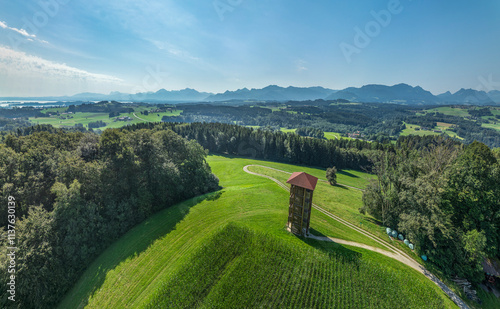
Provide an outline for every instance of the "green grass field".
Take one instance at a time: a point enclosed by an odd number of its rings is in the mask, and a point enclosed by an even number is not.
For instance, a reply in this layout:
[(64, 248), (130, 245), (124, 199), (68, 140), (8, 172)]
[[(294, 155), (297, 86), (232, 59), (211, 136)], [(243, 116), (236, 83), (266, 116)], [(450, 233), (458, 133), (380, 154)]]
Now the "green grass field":
[[(362, 192), (357, 190), (340, 185), (332, 186), (328, 182), (318, 181), (314, 194), (314, 203), (334, 214), (339, 216), (348, 221), (382, 238), (387, 238), (384, 229), (376, 219), (368, 215), (363, 215), (359, 213), (359, 208), (363, 207), (362, 200)], [(370, 177), (356, 178), (339, 173), (337, 181), (341, 184), (363, 188)], [(258, 173), (267, 175), (279, 180), (284, 184), (290, 175), (285, 173), (272, 170), (261, 167), (250, 167), (249, 170)], [(374, 242), (368, 243), (373, 246), (379, 246)], [(323, 172), (320, 179), (326, 180)], [(347, 170), (343, 173), (349, 173)], [(317, 172), (315, 176), (319, 176)]]
[(496, 123), (484, 123), (483, 122), (482, 127), (489, 128), (493, 129), (500, 130), (500, 121)]
[(73, 117), (68, 119), (61, 119), (56, 116), (46, 117), (37, 117), (39, 118), (32, 117), (28, 119), (34, 124), (50, 124), (56, 128), (72, 126), (79, 123), (87, 127), (89, 122), (102, 121), (106, 123), (106, 127), (98, 128), (102, 130), (108, 128), (116, 128), (124, 126), (130, 124), (145, 122), (135, 118), (132, 113), (124, 113), (119, 116), (128, 116), (133, 119), (130, 121), (121, 121), (113, 122), (113, 119), (109, 118), (108, 113), (77, 113), (63, 116), (69, 117)]
[[(111, 118), (110, 119), (108, 113), (82, 113), (78, 112), (74, 114), (66, 115), (61, 115), (67, 117), (73, 117), (68, 119), (61, 119), (57, 116), (30, 118), (28, 119), (34, 124), (50, 124), (56, 128), (72, 126), (79, 123), (87, 127), (89, 122), (102, 121), (106, 123), (106, 126), (98, 129), (103, 130), (107, 128), (117, 128), (132, 124), (147, 122), (161, 122), (162, 116), (178, 116), (183, 111), (179, 110), (170, 112), (154, 113), (149, 113), (148, 115), (144, 115), (139, 112), (145, 109), (137, 109), (134, 117), (134, 113), (123, 113), (116, 117)], [(128, 116), (133, 120), (127, 121), (113, 121), (114, 118)], [(51, 109), (45, 110), (45, 114), (49, 111), (58, 111), (62, 112), (66, 109), (60, 108), (56, 109)]]
[(500, 107), (493, 107), (495, 108), (490, 108), (491, 111), (493, 115), (500, 115)]
[[(448, 129), (450, 128), (452, 124), (438, 122), (436, 127), (431, 130), (421, 130), (421, 127), (422, 126), (411, 124), (406, 124), (406, 129), (403, 130), (400, 134), (400, 136), (417, 135), (415, 136), (437, 135), (441, 135), (441, 133), (433, 132), (434, 129), (439, 130), (452, 137), (454, 137), (460, 139), (464, 139), (460, 137), (456, 134), (456, 133)], [(420, 129), (420, 130), (416, 130), (417, 128)]]
[[(426, 113), (430, 113), (439, 112), (448, 115), (463, 117), (471, 116), (469, 113), (467, 108), (472, 108), (470, 107), (463, 108), (453, 107), (439, 107), (437, 108), (430, 109), (423, 111)], [(494, 117), (490, 116), (484, 116), (480, 118), (487, 120), (489, 120), (493, 123), (483, 123), (482, 127), (491, 129), (500, 130), (500, 121)], [(435, 135), (436, 133), (429, 131), (416, 131), (413, 129), (406, 128), (401, 134), (403, 136), (412, 134), (415, 135)], [(489, 107), (493, 115), (500, 115), (500, 108), (496, 107)], [(446, 134), (461, 139), (457, 134), (451, 131), (446, 130)], [(439, 126), (439, 122), (436, 129), (445, 130), (447, 127)], [(408, 126), (419, 127), (414, 125), (406, 125)]]
[[(326, 139), (340, 139), (344, 138), (349, 139), (351, 138), (343, 137), (342, 137), (340, 133), (334, 132), (324, 132), (324, 135)], [(295, 129), (289, 129), (281, 128), (281, 131), (287, 133), (291, 132), (295, 132), (297, 130)]]
[(332, 132), (324, 132), (325, 138), (328, 139), (340, 139), (345, 137), (342, 137), (340, 133)]
[[(417, 136), (434, 135), (440, 135), (440, 133), (438, 133), (431, 131), (427, 130), (423, 130), (422, 131), (420, 126), (412, 124), (406, 124), (406, 129), (403, 130), (400, 134), (400, 136), (417, 135)], [(417, 128), (421, 130), (419, 130), (416, 130)]]
[(403, 302), (406, 308), (444, 308), (444, 301), (433, 288), (429, 286), (422, 280), (408, 281), (401, 272), (364, 258), (357, 252), (344, 249), (330, 253), (303, 246), (298, 247), (279, 240), (269, 234), (259, 232), (231, 223), (216, 233), (204, 244), (182, 268), (171, 277), (165, 279), (159, 288), (147, 302), (146, 308), (258, 308), (262, 307), (277, 308), (326, 308), (330, 307), (343, 308), (399, 308)]
[(183, 110), (178, 110), (169, 112), (154, 113), (150, 113), (147, 115), (140, 114), (140, 112), (136, 112), (137, 117), (141, 118), (148, 121), (149, 122), (161, 122), (161, 119), (165, 116), (169, 117), (172, 116), (179, 116), (182, 111)]
[(447, 115), (463, 117), (470, 116), (468, 112), (467, 108), (463, 108), (447, 107), (439, 107), (437, 108), (436, 108), (425, 110), (425, 112), (430, 113), (438, 112)]
[[(203, 283), (210, 287), (210, 294), (197, 296), (196, 302), (202, 307), (216, 307), (221, 295), (228, 295), (228, 302), (238, 298), (230, 293), (234, 287), (235, 293), (248, 293), (241, 296), (241, 304), (249, 304), (254, 299), (267, 300), (259, 305), (269, 307), (268, 299), (279, 304), (287, 304), (283, 297), (272, 297), (261, 291), (275, 291), (276, 295), (286, 293), (296, 300), (299, 307), (339, 303), (356, 309), (360, 305), (394, 304), (393, 300), (402, 297), (394, 287), (400, 286), (406, 294), (404, 306), (423, 301), (447, 308), (456, 307), (437, 286), (414, 270), (396, 261), (363, 249), (296, 237), (286, 232), (288, 193), (270, 180), (245, 173), (243, 167), (249, 164), (260, 164), (288, 171), (305, 171), (324, 179), (324, 170), (247, 159), (209, 156), (207, 160), (224, 188), (219, 192), (196, 198), (161, 211), (136, 227), (112, 245), (96, 259), (62, 301), (58, 308), (141, 308), (169, 293), (181, 293), (180, 299), (191, 299), (190, 289), (199, 289), (197, 285), (191, 284), (176, 290), (176, 280), (181, 280), (190, 272), (209, 281)], [(234, 223), (242, 230), (241, 234), (249, 233), (249, 243), (228, 238), (227, 242), (236, 241), (223, 255), (235, 257), (238, 246), (249, 249), (224, 264), (213, 264), (220, 275), (209, 277), (213, 270), (199, 265), (210, 265), (212, 259), (194, 263), (202, 250), (210, 250), (219, 246), (211, 241), (229, 223)], [(323, 235), (369, 243), (373, 241), (342, 226), (326, 216), (313, 212), (311, 229)], [(332, 210), (337, 208), (354, 209), (345, 203), (359, 203), (360, 193), (353, 189), (332, 187), (334, 199), (338, 199), (338, 203), (330, 206)], [(347, 171), (337, 177), (339, 182), (362, 187), (371, 176), (357, 172)], [(293, 280), (276, 281), (276, 276), (284, 279), (288, 268), (279, 266), (289, 260), (295, 271)], [(343, 252), (357, 257), (355, 267), (348, 263), (331, 257)], [(329, 197), (321, 197), (318, 191), (314, 198), (318, 202)], [(298, 261), (286, 259), (288, 255), (298, 257)], [(275, 274), (269, 270), (278, 267)], [(263, 267), (268, 262), (270, 268)], [(263, 282), (257, 285), (250, 282)]]

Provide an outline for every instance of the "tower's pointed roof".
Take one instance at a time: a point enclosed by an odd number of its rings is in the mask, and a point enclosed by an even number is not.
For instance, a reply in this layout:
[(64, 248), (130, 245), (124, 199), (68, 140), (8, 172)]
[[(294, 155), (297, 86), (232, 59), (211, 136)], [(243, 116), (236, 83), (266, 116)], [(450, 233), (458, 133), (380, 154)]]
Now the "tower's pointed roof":
[(287, 181), (287, 183), (291, 184), (311, 190), (314, 190), (318, 180), (319, 179), (315, 177), (304, 172), (294, 172)]

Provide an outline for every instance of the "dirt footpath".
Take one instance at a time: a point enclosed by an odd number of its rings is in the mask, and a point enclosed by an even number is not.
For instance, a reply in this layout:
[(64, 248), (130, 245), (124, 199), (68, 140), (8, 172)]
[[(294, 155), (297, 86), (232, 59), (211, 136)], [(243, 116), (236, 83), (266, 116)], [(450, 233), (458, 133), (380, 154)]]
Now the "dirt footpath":
[[(322, 237), (310, 235), (309, 238), (321, 241), (330, 241), (335, 243), (357, 247), (379, 253), (399, 261), (421, 273), (441, 288), (457, 305), (460, 309), (469, 309), (465, 302), (440, 280), (404, 252), (379, 238), (379, 237), (350, 223), (343, 219), (335, 215), (330, 213), (319, 206), (313, 203), (314, 208), (327, 215), (333, 219), (381, 244), (391, 251), (388, 251), (363, 244), (331, 237)], [(273, 181), (286, 191), (290, 189), (280, 181), (270, 176), (249, 171), (247, 167), (257, 166), (290, 174), (291, 173), (268, 167), (261, 165), (248, 165), (242, 168), (247, 173), (269, 179)], [(362, 189), (351, 187), (353, 189), (360, 190)]]

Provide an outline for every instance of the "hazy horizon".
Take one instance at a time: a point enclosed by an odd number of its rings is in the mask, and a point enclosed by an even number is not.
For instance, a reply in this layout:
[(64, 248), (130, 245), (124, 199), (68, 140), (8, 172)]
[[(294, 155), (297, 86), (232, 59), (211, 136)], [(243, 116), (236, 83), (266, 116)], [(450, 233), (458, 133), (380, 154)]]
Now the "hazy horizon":
[[(224, 93), (225, 91), (234, 92), (241, 90), (245, 88), (249, 90), (257, 89), (261, 89), (265, 88), (269, 86), (276, 86), (284, 88), (293, 87), (298, 88), (320, 87), (336, 91), (341, 91), (347, 88), (339, 89), (334, 89), (326, 87), (319, 85), (306, 87), (293, 85), (268, 85), (261, 88), (254, 88), (246, 87), (234, 89), (227, 89), (223, 91), (219, 92), (209, 91), (201, 91), (197, 89), (188, 87), (181, 89), (169, 89), (161, 88), (154, 90), (147, 91), (147, 93), (155, 93), (161, 90), (174, 91), (181, 91), (189, 89), (195, 90), (201, 93), (218, 94)], [(104, 92), (102, 93), (87, 91), (85, 92), (81, 92), (68, 94), (58, 95), (31, 96), (0, 96), (0, 98), (21, 98), (25, 97), (27, 98), (60, 97), (69, 97), (89, 93), (94, 93), (104, 95), (112, 95), (113, 93), (130, 94), (138, 94), (136, 93), (128, 93), (116, 91)], [(373, 84), (365, 84), (367, 85), (355, 86), (348, 86), (351, 87), (360, 88), (364, 86), (373, 85), (388, 86), (390, 87), (398, 84), (391, 85)], [(425, 90), (436, 96), (442, 94), (447, 91), (436, 93), (432, 92), (427, 89), (423, 88)], [(414, 87), (421, 86), (419, 85), (407, 85)], [(451, 93), (455, 93), (457, 91), (450, 91)], [(480, 89), (486, 92), (489, 90)], [(400, 84), (407, 84), (405, 83), (397, 83)], [(473, 89), (471, 88), (465, 88), (468, 89)], [(460, 89), (456, 90), (459, 91)]]

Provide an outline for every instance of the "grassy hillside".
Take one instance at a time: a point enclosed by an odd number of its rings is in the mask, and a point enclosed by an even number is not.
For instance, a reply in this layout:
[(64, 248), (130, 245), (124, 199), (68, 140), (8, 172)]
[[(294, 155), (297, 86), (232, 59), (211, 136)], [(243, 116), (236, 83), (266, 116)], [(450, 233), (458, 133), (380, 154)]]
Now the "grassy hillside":
[[(332, 186), (325, 181), (321, 181), (325, 179), (325, 175), (314, 175), (322, 179), (318, 182), (314, 193), (313, 202), (332, 213), (338, 215), (356, 225), (377, 235), (382, 238), (386, 238), (385, 231), (381, 228), (376, 219), (368, 215), (364, 215), (360, 214), (359, 209), (363, 206), (362, 201), (362, 191), (346, 187), (342, 185)], [(372, 177), (362, 175), (363, 173), (357, 172), (360, 178), (356, 178), (347, 171), (344, 171), (345, 174), (338, 174), (338, 182), (346, 185), (355, 186), (362, 189), (367, 180)], [(256, 166), (248, 169), (254, 172), (268, 175), (285, 183), (290, 176), (289, 174)], [(353, 176), (345, 176), (348, 173)]]
[(431, 109), (425, 110), (425, 112), (429, 113), (433, 113), (437, 112), (442, 113), (446, 115), (449, 115), (462, 117), (471, 116), (468, 112), (467, 106), (463, 106), (466, 108), (462, 108), (447, 106), (443, 106), (445, 107), (439, 107)]
[(73, 114), (67, 115), (63, 115), (66, 119), (62, 119), (56, 116), (45, 117), (29, 118), (30, 121), (34, 124), (49, 124), (55, 127), (73, 126), (77, 124), (83, 124), (87, 128), (89, 122), (102, 121), (106, 123), (106, 127), (100, 127), (101, 130), (108, 128), (115, 128), (130, 124), (145, 122), (134, 117), (132, 113), (124, 113), (120, 116), (128, 116), (133, 119), (130, 121), (121, 121), (113, 122), (113, 119), (110, 119), (108, 113), (83, 113), (79, 112)]
[[(430, 109), (423, 112), (431, 113), (438, 112), (447, 115), (457, 116), (465, 118), (465, 117), (469, 117), (472, 115), (468, 111), (468, 109), (476, 109), (481, 107), (468, 106), (464, 106), (464, 108), (458, 107), (446, 107), (441, 107)], [(489, 107), (489, 108), (493, 116), (484, 116), (480, 117), (484, 120), (489, 120), (491, 123), (483, 123), (481, 127), (494, 129), (500, 131), (500, 123), (498, 119), (493, 117), (500, 114), (500, 107)], [(454, 135), (448, 134), (452, 136)], [(438, 125), (439, 127), (439, 122)], [(446, 132), (449, 133), (451, 132)]]
[[(181, 110), (153, 113), (146, 115), (141, 114), (140, 112), (150, 109), (146, 107), (140, 107), (135, 109), (135, 113), (122, 113), (118, 116), (110, 118), (108, 113), (100, 113), (80, 112), (58, 116), (54, 115), (45, 117), (30, 117), (29, 120), (34, 124), (49, 124), (57, 128), (73, 126), (77, 124), (82, 124), (88, 129), (88, 122), (102, 121), (106, 123), (106, 127), (100, 127), (99, 129), (103, 130), (107, 128), (117, 128), (133, 124), (147, 122), (161, 122), (162, 116), (177, 116), (183, 111)], [(51, 108), (43, 111), (43, 113), (54, 112), (65, 112), (68, 108)], [(130, 117), (131, 121), (113, 121), (119, 117)]]
[[(228, 223), (235, 222), (241, 228), (250, 230), (252, 242), (239, 244), (244, 247), (249, 246), (245, 252), (260, 248), (256, 253), (223, 265), (223, 270), (229, 269), (235, 273), (222, 272), (215, 282), (204, 283), (212, 287), (214, 298), (230, 286), (235, 286), (248, 266), (254, 278), (274, 287), (269, 289), (283, 289), (291, 294), (298, 285), (307, 286), (307, 295), (315, 295), (313, 301), (325, 293), (325, 281), (331, 284), (330, 292), (334, 295), (345, 295), (355, 308), (359, 295), (350, 296), (340, 293), (342, 285), (333, 285), (348, 282), (340, 273), (321, 270), (325, 267), (349, 267), (344, 260), (332, 261), (330, 255), (340, 251), (352, 254), (364, 265), (380, 265), (381, 276), (404, 286), (404, 281), (415, 283), (416, 290), (408, 289), (407, 296), (415, 302), (419, 297), (416, 291), (422, 288), (433, 296), (429, 298), (443, 304), (447, 308), (455, 308), (453, 304), (439, 288), (412, 269), (400, 263), (375, 253), (357, 248), (309, 240), (305, 241), (288, 233), (285, 228), (287, 217), (288, 193), (270, 180), (245, 173), (242, 169), (247, 164), (261, 164), (289, 171), (302, 170), (324, 178), (324, 170), (247, 159), (210, 156), (208, 160), (214, 172), (221, 179), (222, 191), (182, 203), (158, 213), (135, 228), (105, 251), (88, 269), (61, 303), (59, 308), (140, 308), (146, 306), (162, 293), (178, 293), (174, 290), (164, 289), (190, 267), (201, 249), (212, 246), (210, 241)], [(317, 233), (373, 245), (373, 241), (344, 227), (324, 215), (314, 211), (310, 227)], [(297, 270), (295, 281), (271, 282), (276, 275), (268, 270), (263, 273), (252, 271), (256, 267), (269, 262), (273, 266), (284, 253), (307, 257), (303, 263), (294, 264)], [(367, 285), (372, 273), (366, 273), (367, 277), (357, 279), (344, 288), (356, 291), (364, 286), (370, 287), (368, 295), (373, 295), (378, 285)], [(347, 172), (339, 175), (338, 181), (362, 186), (367, 175)], [(397, 293), (382, 289), (373, 300), (364, 299), (368, 304), (380, 302), (397, 297)], [(252, 286), (252, 297), (266, 299), (259, 286)], [(337, 187), (333, 188), (340, 199), (353, 189)], [(347, 268), (359, 278), (366, 269), (359, 273), (354, 268)], [(275, 251), (267, 251), (277, 243), (284, 244)], [(202, 268), (198, 270), (201, 279), (209, 269)], [(280, 276), (287, 271), (284, 267), (276, 273)], [(297, 296), (301, 303), (308, 300), (302, 296)], [(228, 256), (235, 256), (233, 252), (227, 251)], [(311, 269), (314, 273), (306, 273), (305, 269)], [(260, 241), (269, 237), (269, 243)], [(338, 301), (332, 295), (329, 301)], [(197, 287), (185, 286), (186, 290)], [(200, 297), (199, 301), (205, 301), (205, 297)]]
[(363, 259), (359, 253), (345, 249), (330, 253), (303, 246), (295, 246), (280, 240), (269, 234), (258, 232), (230, 223), (210, 238), (177, 273), (165, 280), (147, 303), (146, 308), (257, 308), (261, 307), (282, 308), (324, 308), (328, 307), (349, 308), (400, 308), (402, 303), (407, 308), (444, 308), (444, 301), (433, 288), (420, 278), (410, 281), (406, 280), (404, 273), (367, 259)]

